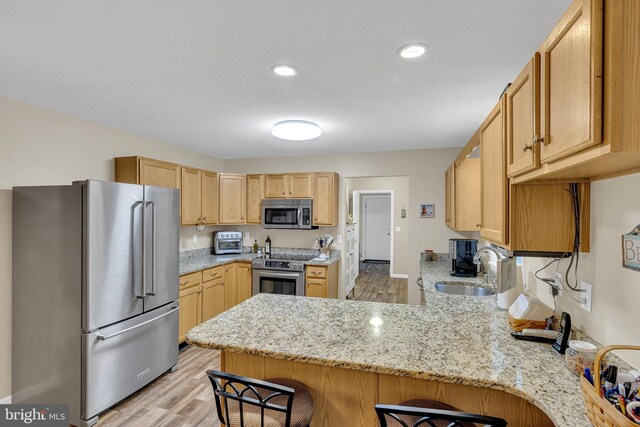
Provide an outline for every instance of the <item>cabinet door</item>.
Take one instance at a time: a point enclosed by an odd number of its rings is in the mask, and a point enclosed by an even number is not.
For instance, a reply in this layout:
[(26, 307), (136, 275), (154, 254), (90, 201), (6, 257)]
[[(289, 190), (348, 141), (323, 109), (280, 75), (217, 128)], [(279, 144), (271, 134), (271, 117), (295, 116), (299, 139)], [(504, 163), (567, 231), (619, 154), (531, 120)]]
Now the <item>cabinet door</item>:
[(218, 220), (218, 174), (214, 172), (201, 171), (201, 207), (202, 222), (208, 225), (217, 224)]
[(178, 166), (174, 164), (150, 159), (140, 158), (140, 173), (139, 184), (172, 188), (179, 188), (179, 183)]
[(200, 284), (180, 291), (179, 296), (179, 304), (180, 308), (179, 313), (179, 342), (183, 342), (186, 338), (186, 335), (189, 330), (201, 323), (201, 302), (202, 288)]
[(481, 151), (482, 189), (482, 215), (481, 236), (497, 244), (508, 244), (507, 221), (507, 184), (504, 133), (505, 135), (504, 104), (504, 96), (495, 107), (480, 128)]
[(245, 222), (246, 196), (246, 180), (244, 175), (219, 174), (220, 197), (219, 204), (220, 205), (219, 214), (219, 224), (240, 224)]
[(225, 286), (224, 277), (220, 277), (220, 278), (204, 282), (202, 285), (202, 322), (210, 319), (225, 311)]
[(540, 48), (541, 58), (541, 114), (544, 140), (541, 149), (542, 162), (549, 162), (601, 143), (602, 109), (602, 0), (574, 0), (567, 11)]
[(480, 184), (481, 180), (480, 169), (480, 159), (476, 158), (466, 158), (459, 166), (455, 168), (455, 198), (454, 202), (455, 208), (455, 229), (459, 231), (478, 231), (481, 224), (481, 191)]
[(313, 173), (299, 173), (295, 174), (288, 175), (288, 197), (297, 198), (313, 198)]
[(449, 228), (454, 229), (456, 225), (455, 222), (455, 164), (452, 164), (445, 172), (445, 223)]
[(288, 192), (286, 175), (282, 174), (271, 174), (265, 176), (265, 198), (282, 198), (287, 197)]
[(237, 271), (236, 264), (232, 263), (224, 266), (225, 297), (225, 311), (232, 307), (236, 305), (238, 300), (237, 293)]
[(261, 203), (264, 196), (264, 175), (247, 175), (247, 213), (246, 222), (248, 223), (261, 224)]
[(337, 190), (334, 183), (335, 179), (335, 173), (315, 173), (314, 179), (315, 183), (313, 205), (313, 224), (320, 226), (331, 226), (336, 225), (336, 199), (335, 195)]
[(237, 303), (243, 302), (244, 300), (249, 299), (252, 295), (252, 268), (251, 264), (247, 263), (236, 263), (237, 273)]
[(322, 279), (315, 279), (307, 278), (306, 282), (305, 291), (305, 296), (309, 297), (313, 297), (326, 298), (327, 296), (327, 281)]
[(182, 167), (181, 170), (181, 225), (195, 225), (199, 223), (201, 219), (201, 173), (199, 170)]
[(538, 139), (540, 135), (539, 130), (539, 60), (540, 56), (537, 52), (532, 59), (522, 71), (506, 92), (506, 122), (507, 166), (508, 176), (514, 176), (537, 168), (540, 164)]

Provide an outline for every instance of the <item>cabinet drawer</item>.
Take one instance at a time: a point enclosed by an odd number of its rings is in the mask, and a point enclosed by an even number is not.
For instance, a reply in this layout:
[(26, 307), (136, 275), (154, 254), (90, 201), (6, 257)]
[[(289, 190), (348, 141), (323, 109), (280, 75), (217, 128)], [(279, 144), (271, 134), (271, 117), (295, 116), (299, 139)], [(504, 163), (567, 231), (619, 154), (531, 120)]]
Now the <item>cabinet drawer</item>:
[(211, 280), (224, 279), (224, 266), (219, 266), (215, 267), (205, 270), (203, 270), (202, 275), (203, 275), (202, 279), (203, 283)]
[(179, 277), (179, 287), (181, 290), (195, 286), (201, 283), (201, 272), (197, 272), (195, 273), (187, 274)]
[(307, 266), (306, 269), (306, 276), (309, 278), (326, 278), (327, 274), (327, 269), (326, 267), (318, 266)]

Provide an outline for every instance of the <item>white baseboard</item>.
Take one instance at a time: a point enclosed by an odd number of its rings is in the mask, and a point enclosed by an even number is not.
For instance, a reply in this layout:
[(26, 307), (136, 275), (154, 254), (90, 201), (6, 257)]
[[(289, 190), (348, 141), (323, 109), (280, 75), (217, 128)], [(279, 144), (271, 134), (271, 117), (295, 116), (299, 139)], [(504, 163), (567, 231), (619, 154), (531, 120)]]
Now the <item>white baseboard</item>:
[(11, 404), (11, 395), (5, 397), (1, 399), (0, 400), (0, 404)]
[(389, 275), (391, 276), (389, 277), (394, 278), (401, 278), (408, 279), (408, 274), (401, 274), (393, 273)]

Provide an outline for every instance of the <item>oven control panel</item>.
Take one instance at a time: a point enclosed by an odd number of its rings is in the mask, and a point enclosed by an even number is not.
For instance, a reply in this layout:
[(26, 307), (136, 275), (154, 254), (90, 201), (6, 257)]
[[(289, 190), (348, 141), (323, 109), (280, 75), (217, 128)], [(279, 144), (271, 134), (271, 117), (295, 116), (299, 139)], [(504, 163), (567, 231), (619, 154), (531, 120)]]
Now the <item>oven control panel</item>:
[(290, 267), (290, 262), (286, 261), (281, 261), (265, 260), (264, 265), (265, 267), (272, 268), (285, 269), (289, 269)]

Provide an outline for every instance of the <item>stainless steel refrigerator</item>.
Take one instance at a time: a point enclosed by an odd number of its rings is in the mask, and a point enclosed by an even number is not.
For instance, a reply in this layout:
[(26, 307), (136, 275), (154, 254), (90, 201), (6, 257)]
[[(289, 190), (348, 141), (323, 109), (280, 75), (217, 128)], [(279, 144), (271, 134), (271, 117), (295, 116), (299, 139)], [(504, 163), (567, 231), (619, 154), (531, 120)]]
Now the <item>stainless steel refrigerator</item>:
[(98, 414), (136, 391), (164, 373), (178, 366), (179, 193), (175, 189), (88, 180), (65, 186), (33, 187), (13, 187), (12, 381), (12, 403), (70, 404), (70, 424), (84, 426), (95, 424)]

